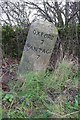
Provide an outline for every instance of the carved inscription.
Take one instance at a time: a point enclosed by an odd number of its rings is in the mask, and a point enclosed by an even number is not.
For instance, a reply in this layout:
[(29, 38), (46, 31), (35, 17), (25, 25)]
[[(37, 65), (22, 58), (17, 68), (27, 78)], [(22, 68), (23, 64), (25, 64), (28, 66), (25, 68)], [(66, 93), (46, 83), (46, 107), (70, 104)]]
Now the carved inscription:
[(52, 40), (53, 40), (54, 37), (53, 33), (52, 35), (50, 34), (46, 34), (48, 33), (41, 32), (36, 29), (33, 30), (34, 35), (46, 38)]
[(48, 54), (51, 54), (52, 50), (53, 49), (44, 49), (46, 48), (42, 49), (44, 48), (40, 48), (30, 45), (32, 44), (27, 43), (25, 49), (27, 51), (31, 50), (30, 49), (34, 51), (35, 52)]

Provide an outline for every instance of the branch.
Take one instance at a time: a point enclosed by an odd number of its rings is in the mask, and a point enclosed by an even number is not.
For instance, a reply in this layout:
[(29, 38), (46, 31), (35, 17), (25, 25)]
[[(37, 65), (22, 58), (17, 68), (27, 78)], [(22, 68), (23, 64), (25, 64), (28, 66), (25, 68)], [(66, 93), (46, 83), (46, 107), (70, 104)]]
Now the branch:
[(69, 23), (70, 21), (78, 12), (78, 9), (68, 20)]

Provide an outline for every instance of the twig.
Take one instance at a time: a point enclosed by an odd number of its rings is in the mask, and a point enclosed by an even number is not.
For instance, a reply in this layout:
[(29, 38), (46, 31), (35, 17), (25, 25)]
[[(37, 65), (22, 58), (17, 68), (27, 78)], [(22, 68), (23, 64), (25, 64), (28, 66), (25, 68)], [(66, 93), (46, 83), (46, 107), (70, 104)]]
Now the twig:
[(64, 115), (60, 115), (52, 112), (48, 110), (47, 111), (53, 115), (58, 117), (59, 118), (65, 118), (70, 115), (72, 115), (80, 112), (78, 111), (74, 112)]
[(58, 118), (62, 117), (62, 116), (56, 113), (50, 112), (52, 111), (47, 110), (47, 111), (56, 117), (57, 115)]
[(79, 113), (80, 111), (75, 111), (77, 112), (74, 112), (61, 116), (65, 118), (66, 117), (70, 115), (72, 115), (76, 113)]

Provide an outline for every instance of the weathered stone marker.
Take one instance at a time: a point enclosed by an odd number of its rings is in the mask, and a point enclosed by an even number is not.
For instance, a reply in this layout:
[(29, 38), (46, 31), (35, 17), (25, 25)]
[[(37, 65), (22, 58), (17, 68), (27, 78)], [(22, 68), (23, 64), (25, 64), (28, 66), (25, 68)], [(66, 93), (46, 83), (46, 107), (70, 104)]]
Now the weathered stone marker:
[(25, 44), (23, 53), (20, 65), (19, 66), (19, 73), (24, 73), (28, 71), (45, 71), (48, 65), (51, 54), (58, 36), (58, 33), (56, 27), (55, 28), (54, 24), (51, 23), (46, 21), (37, 21), (31, 24), (27, 39), (26, 44)]

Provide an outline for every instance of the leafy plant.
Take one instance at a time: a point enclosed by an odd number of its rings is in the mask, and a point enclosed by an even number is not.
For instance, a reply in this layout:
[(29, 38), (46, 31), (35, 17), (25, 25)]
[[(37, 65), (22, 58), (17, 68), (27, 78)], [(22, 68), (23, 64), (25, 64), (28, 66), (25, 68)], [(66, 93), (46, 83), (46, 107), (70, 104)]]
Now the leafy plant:
[(12, 102), (14, 97), (12, 94), (6, 94), (4, 98), (3, 97), (3, 101), (7, 101)]

